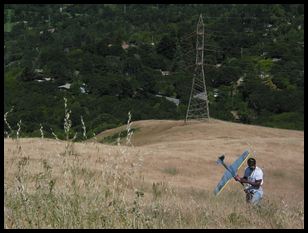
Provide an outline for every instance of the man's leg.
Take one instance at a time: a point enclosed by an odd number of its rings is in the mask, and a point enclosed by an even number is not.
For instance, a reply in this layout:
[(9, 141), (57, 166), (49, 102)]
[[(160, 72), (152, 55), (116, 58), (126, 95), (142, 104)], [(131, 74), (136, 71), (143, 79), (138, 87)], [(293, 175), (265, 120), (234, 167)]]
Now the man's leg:
[(246, 201), (247, 203), (251, 203), (252, 198), (253, 194), (249, 192), (247, 192), (246, 195)]
[(264, 193), (260, 191), (256, 191), (253, 195), (250, 201), (250, 203), (252, 203), (254, 205), (258, 204), (262, 198), (263, 194)]

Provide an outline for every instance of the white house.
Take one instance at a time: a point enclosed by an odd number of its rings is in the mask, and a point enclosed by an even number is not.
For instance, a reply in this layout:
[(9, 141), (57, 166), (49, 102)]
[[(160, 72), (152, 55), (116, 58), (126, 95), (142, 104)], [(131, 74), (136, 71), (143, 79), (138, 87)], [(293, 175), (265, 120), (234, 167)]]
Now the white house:
[(161, 72), (162, 76), (166, 76), (170, 75), (170, 71), (164, 71), (160, 69), (158, 70)]
[(129, 48), (129, 44), (124, 41), (123, 41), (121, 46), (124, 50)]
[(70, 89), (71, 85), (70, 83), (66, 83), (65, 85), (58, 86), (59, 89)]
[(34, 71), (35, 73), (39, 73), (42, 74), (43, 73), (43, 69), (35, 69)]
[(54, 33), (55, 29), (56, 28), (53, 28), (46, 30), (51, 33)]

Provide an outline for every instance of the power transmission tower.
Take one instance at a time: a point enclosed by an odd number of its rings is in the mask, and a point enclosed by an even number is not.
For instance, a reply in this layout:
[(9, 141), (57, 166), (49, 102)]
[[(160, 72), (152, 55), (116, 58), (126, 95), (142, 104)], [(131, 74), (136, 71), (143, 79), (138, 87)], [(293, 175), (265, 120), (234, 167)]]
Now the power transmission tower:
[(186, 123), (189, 119), (204, 120), (208, 120), (210, 119), (207, 93), (205, 81), (203, 61), (204, 53), (204, 26), (203, 21), (202, 14), (200, 14), (199, 21), (197, 25), (196, 53), (196, 61), (194, 74), (192, 82), (192, 87), (189, 101), (186, 116), (185, 121)]

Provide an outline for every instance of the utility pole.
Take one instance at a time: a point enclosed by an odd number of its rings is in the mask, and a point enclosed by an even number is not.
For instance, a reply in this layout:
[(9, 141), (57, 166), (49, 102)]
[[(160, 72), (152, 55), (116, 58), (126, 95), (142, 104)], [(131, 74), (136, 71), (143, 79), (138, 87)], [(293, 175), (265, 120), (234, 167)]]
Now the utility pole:
[(190, 119), (203, 120), (210, 119), (207, 93), (205, 81), (204, 72), (204, 26), (203, 21), (202, 14), (200, 14), (199, 21), (197, 25), (196, 53), (196, 61), (194, 74), (193, 76), (191, 92), (187, 110), (185, 121), (185, 123)]

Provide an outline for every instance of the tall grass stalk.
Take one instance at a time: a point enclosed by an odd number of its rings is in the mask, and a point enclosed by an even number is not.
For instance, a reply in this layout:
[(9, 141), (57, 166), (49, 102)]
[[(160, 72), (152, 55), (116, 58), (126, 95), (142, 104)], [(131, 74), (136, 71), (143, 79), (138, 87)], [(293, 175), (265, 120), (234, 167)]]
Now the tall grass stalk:
[(71, 110), (68, 109), (67, 104), (67, 100), (64, 96), (64, 106), (65, 110), (64, 125), (64, 130), (66, 137), (66, 141), (70, 140), (69, 139), (69, 136), (70, 130), (72, 123), (70, 119)]
[(131, 139), (133, 135), (133, 132), (131, 128), (132, 125), (131, 118), (132, 117), (131, 112), (128, 112), (128, 119), (126, 129), (127, 130), (126, 143), (127, 146), (132, 146)]
[(77, 135), (77, 133), (76, 132), (74, 136), (71, 140), (70, 137), (70, 131), (72, 124), (72, 122), (70, 118), (71, 112), (72, 111), (68, 109), (67, 104), (67, 100), (64, 96), (64, 107), (65, 111), (64, 122), (64, 130), (66, 137), (66, 143), (64, 155), (74, 155), (74, 140), (76, 139)]
[(7, 120), (8, 114), (12, 112), (14, 108), (14, 106), (12, 106), (12, 107), (9, 111), (4, 114), (4, 121), (10, 131), (10, 132), (9, 134), (6, 130), (5, 133), (5, 134), (7, 137), (7, 138), (11, 137), (9, 136), (12, 135), (14, 131), (13, 130)]
[(57, 141), (59, 140), (58, 136), (54, 133), (52, 128), (50, 128), (51, 132), (51, 133)]
[(84, 121), (83, 122), (83, 118), (81, 115), (81, 120), (83, 131), (83, 135), (84, 139), (87, 139), (86, 131), (86, 127)]
[(42, 124), (40, 124), (40, 129), (41, 139), (43, 140), (44, 139), (44, 135), (43, 128)]
[(16, 140), (17, 154), (18, 154), (22, 153), (22, 149), (20, 141), (21, 124), (22, 123), (21, 120), (17, 123), (18, 130), (17, 128), (16, 135)]
[(60, 141), (57, 135), (54, 133), (52, 128), (50, 128), (51, 132), (51, 133), (54, 137), (56, 141), (57, 145), (56, 149), (57, 153), (57, 156), (61, 156), (61, 154), (58, 149), (59, 146), (60, 148)]

